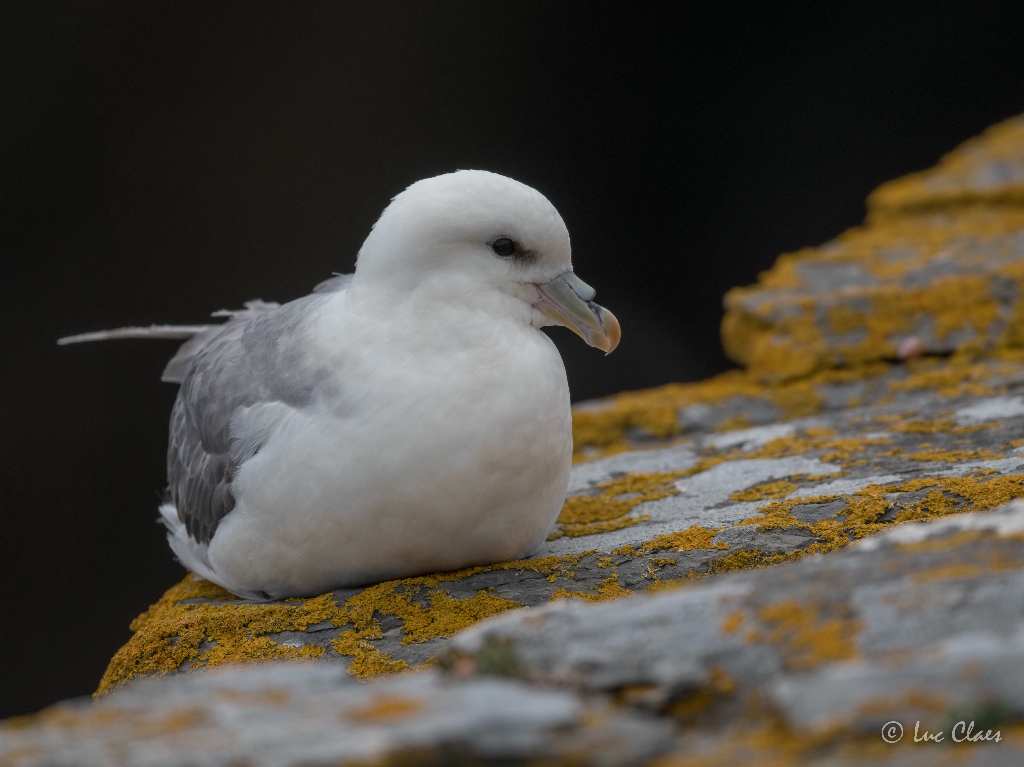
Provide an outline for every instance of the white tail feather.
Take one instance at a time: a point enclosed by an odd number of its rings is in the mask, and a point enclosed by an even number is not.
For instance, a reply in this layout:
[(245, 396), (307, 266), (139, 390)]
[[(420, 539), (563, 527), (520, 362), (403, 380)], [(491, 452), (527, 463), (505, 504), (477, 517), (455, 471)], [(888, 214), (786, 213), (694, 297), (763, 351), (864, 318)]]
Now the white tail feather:
[(264, 593), (240, 589), (228, 583), (216, 573), (208, 559), (208, 546), (198, 542), (190, 536), (178, 516), (176, 507), (170, 503), (164, 503), (159, 506), (160, 519), (168, 531), (167, 536), (168, 544), (181, 564), (188, 570), (202, 578), (218, 585), (244, 599), (256, 601), (267, 601), (268, 597)]
[(215, 325), (152, 325), (150, 326), (125, 327), (66, 336), (58, 339), (57, 344), (61, 346), (80, 343), (127, 339), (147, 339), (176, 340), (187, 339), (218, 326)]
[(208, 546), (199, 543), (190, 537), (183, 522), (179, 519), (176, 507), (170, 503), (164, 503), (159, 506), (160, 520), (168, 530), (167, 537), (168, 543), (181, 564), (194, 573), (205, 579), (223, 586), (213, 571), (207, 557)]

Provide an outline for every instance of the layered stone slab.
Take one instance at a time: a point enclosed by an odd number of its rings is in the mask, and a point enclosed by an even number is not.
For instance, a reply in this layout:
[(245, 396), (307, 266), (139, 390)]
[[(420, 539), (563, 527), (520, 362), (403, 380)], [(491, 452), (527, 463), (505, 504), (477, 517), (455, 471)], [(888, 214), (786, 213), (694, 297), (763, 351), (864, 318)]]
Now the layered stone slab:
[[(359, 683), (333, 663), (249, 664), (131, 684), (95, 702), (75, 700), (0, 726), (0, 763), (14, 765), (172, 765), (503, 764), (667, 765), (803, 764), (812, 765), (1016, 765), (1024, 754), (1024, 501), (1003, 507), (897, 526), (827, 556), (695, 581), (686, 586), (598, 604), (565, 599), (487, 619), (456, 636), (442, 653), (438, 668)], [(942, 742), (916, 740), (928, 732)]]
[(132, 623), (132, 636), (108, 665), (97, 703), (73, 702), (0, 726), (0, 765), (127, 764), (545, 763), (697, 765), (770, 764), (1017, 765), (1024, 760), (1024, 500), (1024, 433), (1024, 193), (1024, 118), (1016, 118), (963, 145), (930, 171), (885, 185), (871, 197), (869, 222), (822, 247), (785, 256), (754, 286), (729, 292), (723, 335), (728, 352), (748, 368), (696, 383), (671, 385), (581, 405), (574, 412), (576, 459), (568, 501), (544, 550), (532, 558), (272, 603), (246, 603), (190, 575)]
[[(581, 438), (581, 460), (573, 469), (569, 500), (549, 541), (537, 557), (267, 604), (247, 603), (189, 576), (133, 623), (134, 635), (113, 659), (101, 685), (103, 691), (133, 677), (215, 666), (226, 662), (295, 658), (334, 659), (360, 678), (430, 664), (455, 633), (490, 615), (560, 599), (603, 600), (631, 593), (677, 587), (711, 575), (826, 553), (900, 523), (992, 508), (1024, 493), (1024, 358), (1008, 356), (976, 362), (920, 360), (901, 366), (883, 366), (853, 381), (825, 379), (762, 391), (762, 407), (752, 406), (752, 393), (723, 388), (719, 399), (698, 396), (707, 391), (660, 391), (592, 404), (579, 415), (580, 428), (595, 435), (590, 444)], [(624, 426), (622, 411), (643, 412), (643, 396), (663, 407), (673, 401), (674, 431), (660, 439), (643, 430), (642, 418)], [(809, 404), (811, 390), (818, 393), (817, 405), (786, 419), (784, 403), (797, 397)]]
[(958, 351), (980, 353), (1003, 347), (1020, 347), (1024, 325), (1020, 290), (1024, 280), (1024, 117), (997, 127), (950, 154), (936, 169), (882, 186), (871, 199), (872, 213), (867, 223), (822, 246), (785, 255), (752, 286), (733, 289), (725, 296), (726, 315), (721, 332), (727, 353), (766, 382), (805, 376), (821, 369)]
[(1024, 117), (1017, 117), (991, 127), (978, 137), (970, 140), (943, 158), (936, 167), (884, 184), (869, 197), (868, 204), (873, 214), (898, 214), (945, 207), (981, 204), (986, 205), (1024, 205), (1024, 153), (1020, 150), (1024, 143)]
[(1024, 501), (1007, 507), (899, 526), (833, 554), (778, 567), (727, 575), (668, 592), (598, 605), (560, 602), (491, 619), (459, 635), (446, 653), (445, 665), (457, 673), (472, 675), (497, 670), (506, 676), (583, 693), (614, 696), (623, 705), (676, 723), (677, 740), (660, 765), (806, 764), (811, 765), (916, 764), (1016, 765), (1024, 755)]

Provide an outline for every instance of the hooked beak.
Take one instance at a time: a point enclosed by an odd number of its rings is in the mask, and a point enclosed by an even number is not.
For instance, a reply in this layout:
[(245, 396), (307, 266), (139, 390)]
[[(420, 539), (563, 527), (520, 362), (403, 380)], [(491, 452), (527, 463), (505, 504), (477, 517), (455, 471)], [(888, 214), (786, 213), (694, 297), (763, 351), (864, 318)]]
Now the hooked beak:
[(620, 325), (613, 313), (593, 301), (596, 291), (569, 270), (543, 284), (535, 284), (541, 298), (533, 306), (554, 323), (568, 328), (588, 344), (609, 354), (618, 346), (621, 335)]

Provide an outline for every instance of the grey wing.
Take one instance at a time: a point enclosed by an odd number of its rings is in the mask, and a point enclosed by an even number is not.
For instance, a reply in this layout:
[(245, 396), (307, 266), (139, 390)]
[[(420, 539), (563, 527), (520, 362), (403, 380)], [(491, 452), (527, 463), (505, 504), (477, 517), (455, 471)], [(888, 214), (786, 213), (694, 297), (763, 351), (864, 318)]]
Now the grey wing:
[(221, 334), (228, 325), (258, 316), (259, 314), (279, 308), (280, 304), (259, 299), (244, 302), (244, 308), (239, 310), (219, 310), (213, 313), (212, 317), (227, 317), (230, 321), (225, 325), (214, 325), (196, 334), (179, 347), (176, 353), (166, 365), (161, 376), (161, 381), (181, 384), (187, 375), (196, 356), (215, 338)]
[(311, 401), (317, 382), (324, 380), (324, 373), (303, 352), (303, 338), (308, 322), (328, 295), (316, 293), (285, 305), (237, 317), (201, 338), (192, 339), (196, 346), (179, 352), (182, 382), (171, 416), (167, 460), (168, 492), (189, 535), (201, 543), (209, 543), (222, 519), (236, 507), (231, 485), (243, 463), (257, 453), (283, 416)]
[(231, 450), (230, 422), (237, 409), (261, 400), (265, 395), (259, 381), (246, 373), (251, 372), (240, 343), (244, 330), (243, 323), (228, 323), (189, 360), (189, 370), (183, 381), (171, 414), (167, 460), (168, 492), (189, 535), (201, 543), (209, 543), (220, 521), (236, 506), (230, 486), (242, 461)]
[[(204, 329), (196, 325), (198, 332), (186, 341), (166, 365), (161, 376), (161, 381), (181, 384), (187, 375), (196, 356), (216, 337), (222, 332), (225, 326), (217, 325)], [(243, 310), (221, 310), (214, 312), (212, 316), (229, 318), (229, 323), (253, 318), (279, 308), (280, 304), (257, 299), (245, 302)], [(313, 294), (335, 293), (346, 290), (349, 286), (354, 275), (334, 273), (331, 277), (317, 284), (313, 290)], [(76, 336), (69, 339), (74, 341)]]

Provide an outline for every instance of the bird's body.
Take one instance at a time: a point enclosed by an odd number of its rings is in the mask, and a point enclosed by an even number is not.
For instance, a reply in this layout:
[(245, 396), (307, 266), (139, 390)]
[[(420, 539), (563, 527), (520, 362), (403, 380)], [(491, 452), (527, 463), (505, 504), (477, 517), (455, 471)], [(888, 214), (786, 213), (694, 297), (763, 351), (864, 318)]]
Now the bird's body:
[[(560, 356), (547, 336), (514, 323), (487, 321), (471, 312), (453, 311), (454, 333), (409, 333), (402, 317), (382, 322), (359, 316), (349, 289), (316, 297), (316, 311), (305, 315), (308, 348), (293, 349), (288, 368), (275, 374), (317, 381), (300, 402), (265, 401), (246, 411), (231, 437), (239, 443), (262, 440), (269, 425), (275, 437), (242, 464), (230, 482), (235, 503), (207, 545), (178, 534), (175, 550), (185, 563), (236, 593), (307, 594), (384, 579), (525, 556), (545, 539), (564, 499), (571, 456), (571, 425), (567, 384)], [(289, 313), (289, 304), (245, 324), (274, 322), (276, 312)], [(175, 411), (191, 409), (187, 382)], [(371, 350), (389, 348), (383, 360)], [(236, 357), (243, 376), (250, 366)], [(201, 404), (191, 417), (203, 418)], [(344, 327), (344, 343), (336, 335)]]
[[(388, 208), (363, 247), (354, 277), (331, 281), (315, 293), (282, 306), (261, 304), (189, 340), (169, 366), (166, 377), (182, 384), (172, 413), (168, 459), (169, 500), (161, 509), (173, 550), (188, 568), (240, 595), (250, 597), (305, 595), (392, 578), (522, 557), (536, 549), (549, 533), (565, 497), (572, 452), (570, 402), (564, 366), (554, 344), (538, 328), (559, 312), (584, 319), (556, 321), (602, 334), (615, 318), (592, 302), (568, 267), (568, 237), (555, 209), (536, 191), (494, 174), (465, 171), (414, 185)], [(481, 242), (497, 254), (514, 233), (521, 253), (536, 253), (519, 262), (479, 251)], [(451, 183), (458, 176), (471, 187), (469, 197)], [(418, 238), (430, 246), (415, 254)]]

